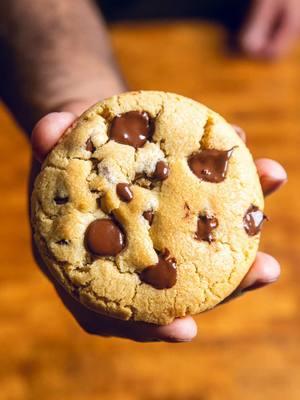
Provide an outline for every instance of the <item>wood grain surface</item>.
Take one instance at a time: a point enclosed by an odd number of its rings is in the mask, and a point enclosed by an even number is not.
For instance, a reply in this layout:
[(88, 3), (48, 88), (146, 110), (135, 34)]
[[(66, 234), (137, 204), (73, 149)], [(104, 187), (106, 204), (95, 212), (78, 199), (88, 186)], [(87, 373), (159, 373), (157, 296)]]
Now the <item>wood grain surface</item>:
[(30, 232), (27, 217), (26, 185), (30, 162), (30, 148), (27, 140), (14, 123), (4, 107), (0, 107), (0, 152), (1, 158), (0, 193), (0, 399), (7, 400), (91, 400), (225, 400), (300, 399), (300, 316), (299, 312), (300, 264), (299, 248), (300, 238), (299, 164), (300, 132), (300, 76), (299, 72), (300, 46), (286, 58), (276, 63), (252, 61), (226, 54), (224, 33), (221, 28), (194, 23), (119, 25), (112, 29), (113, 42), (118, 58), (128, 82), (133, 89), (157, 89), (177, 92), (203, 102), (224, 115), (228, 120), (244, 127), (248, 134), (248, 143), (256, 158), (264, 156), (278, 159), (289, 171), (289, 182), (280, 193), (267, 200), (266, 209), (271, 221), (265, 224), (261, 248), (278, 257), (283, 269), (281, 280), (269, 288), (250, 293), (233, 302), (197, 317), (199, 337), (192, 344), (140, 344), (118, 339), (104, 339), (87, 335), (79, 328), (58, 299), (51, 285), (35, 266), (30, 249)]

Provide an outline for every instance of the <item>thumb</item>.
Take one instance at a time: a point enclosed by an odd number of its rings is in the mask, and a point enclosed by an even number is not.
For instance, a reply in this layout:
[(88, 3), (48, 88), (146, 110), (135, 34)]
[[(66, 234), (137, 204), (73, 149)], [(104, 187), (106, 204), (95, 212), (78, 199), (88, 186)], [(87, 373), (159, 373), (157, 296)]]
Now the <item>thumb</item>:
[(38, 161), (42, 162), (64, 133), (84, 111), (96, 103), (97, 99), (93, 98), (84, 100), (72, 101), (58, 107), (56, 108), (61, 112), (53, 112), (46, 115), (38, 121), (32, 131), (31, 139), (33, 155)]
[(75, 114), (70, 112), (55, 112), (48, 114), (38, 121), (33, 129), (31, 137), (32, 149), (34, 157), (39, 161), (42, 162), (47, 155), (55, 145), (63, 134), (72, 124), (77, 118)]

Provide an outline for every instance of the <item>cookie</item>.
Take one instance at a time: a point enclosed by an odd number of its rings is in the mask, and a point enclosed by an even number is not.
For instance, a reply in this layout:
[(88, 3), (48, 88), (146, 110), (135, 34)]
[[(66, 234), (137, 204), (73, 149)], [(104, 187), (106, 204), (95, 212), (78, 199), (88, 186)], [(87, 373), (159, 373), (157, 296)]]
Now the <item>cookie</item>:
[(32, 197), (32, 222), (35, 241), (43, 259), (60, 283), (81, 303), (100, 313), (122, 319), (162, 324), (170, 323), (174, 318), (197, 313), (210, 309), (223, 300), (238, 286), (253, 262), (258, 248), (261, 226), (264, 220), (262, 191), (254, 162), (249, 151), (232, 127), (220, 116), (203, 105), (175, 94), (151, 91), (125, 93), (100, 102), (85, 112), (65, 134), (46, 159), (36, 180)]

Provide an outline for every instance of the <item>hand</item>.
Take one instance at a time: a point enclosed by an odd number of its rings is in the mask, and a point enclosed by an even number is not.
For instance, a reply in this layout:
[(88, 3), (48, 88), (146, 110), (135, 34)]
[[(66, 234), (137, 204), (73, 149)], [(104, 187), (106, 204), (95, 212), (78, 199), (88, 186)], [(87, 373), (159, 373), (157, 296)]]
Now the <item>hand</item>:
[(300, 5), (299, 0), (254, 0), (248, 19), (241, 34), (240, 41), (242, 49), (247, 53), (255, 57), (272, 58), (276, 58), (285, 54), (300, 35)]
[[(182, 342), (190, 341), (197, 335), (197, 327), (193, 317), (188, 317), (177, 319), (170, 324), (165, 326), (158, 326), (139, 322), (123, 321), (103, 316), (93, 311), (89, 310), (74, 299), (56, 282), (52, 278), (39, 257), (37, 252), (35, 252), (36, 258), (42, 269), (53, 282), (58, 293), (64, 303), (84, 330), (90, 333), (102, 336), (113, 336), (127, 338), (138, 341), (157, 341)], [(41, 162), (56, 143), (63, 133), (74, 121), (81, 112), (91, 104), (85, 103), (76, 103), (68, 106), (68, 112), (51, 113), (40, 120), (35, 127), (32, 134), (32, 146), (35, 157)], [(239, 294), (243, 291), (251, 290), (259, 286), (264, 286), (277, 280), (280, 273), (280, 267), (277, 261), (269, 255), (262, 253), (258, 253), (256, 260), (248, 273), (234, 294)], [(256, 162), (265, 196), (275, 191), (286, 181), (287, 177), (285, 171), (277, 162), (267, 159), (261, 159)], [(243, 137), (243, 132), (238, 128), (236, 128), (238, 134)]]

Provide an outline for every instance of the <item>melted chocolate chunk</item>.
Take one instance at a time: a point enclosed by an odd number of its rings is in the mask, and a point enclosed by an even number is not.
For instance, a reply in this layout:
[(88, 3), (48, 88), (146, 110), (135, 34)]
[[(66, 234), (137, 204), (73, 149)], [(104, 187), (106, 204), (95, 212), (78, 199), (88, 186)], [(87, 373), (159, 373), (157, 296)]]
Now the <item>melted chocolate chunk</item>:
[(56, 196), (54, 199), (55, 203), (58, 205), (62, 205), (67, 203), (69, 199), (68, 197), (62, 197)]
[(155, 170), (152, 177), (156, 180), (160, 180), (161, 181), (167, 179), (169, 175), (169, 168), (165, 161), (158, 161), (156, 165)]
[(197, 226), (197, 230), (195, 236), (196, 240), (202, 240), (206, 241), (210, 243), (213, 241), (213, 237), (212, 232), (218, 226), (218, 222), (217, 218), (203, 215), (198, 217)]
[(190, 156), (188, 160), (188, 164), (194, 174), (200, 179), (208, 182), (217, 183), (222, 182), (225, 178), (227, 173), (228, 165), (229, 160), (232, 154), (234, 148), (226, 151), (222, 151), (214, 149), (209, 149), (203, 150)]
[(120, 199), (121, 200), (125, 202), (130, 202), (133, 198), (133, 194), (128, 184), (126, 183), (118, 183), (116, 189), (117, 194)]
[(170, 257), (169, 251), (165, 248), (164, 252), (159, 255), (159, 260), (157, 264), (147, 267), (141, 272), (140, 277), (141, 280), (157, 289), (168, 289), (172, 287), (176, 284), (177, 279), (177, 275), (176, 262), (175, 258)]
[(95, 151), (95, 147), (92, 142), (91, 139), (92, 138), (89, 138), (86, 143), (86, 150), (93, 153)]
[(148, 221), (150, 226), (152, 225), (154, 215), (153, 211), (149, 210), (147, 211), (146, 211), (143, 213), (143, 217)]
[(249, 236), (253, 236), (259, 233), (261, 229), (262, 225), (264, 221), (267, 217), (264, 214), (257, 206), (251, 205), (247, 211), (243, 219), (244, 227), (244, 228), (246, 232)]
[(148, 113), (146, 112), (135, 111), (131, 111), (116, 116), (112, 121), (110, 126), (109, 135), (111, 139), (119, 143), (129, 145), (137, 148), (141, 147), (145, 144), (147, 140), (151, 138), (153, 134), (153, 122)]
[(90, 224), (87, 229), (85, 235), (85, 240), (86, 246), (91, 253), (96, 256), (115, 256), (123, 250), (125, 246), (125, 237), (123, 233), (117, 224), (113, 221), (109, 219), (97, 219)]

